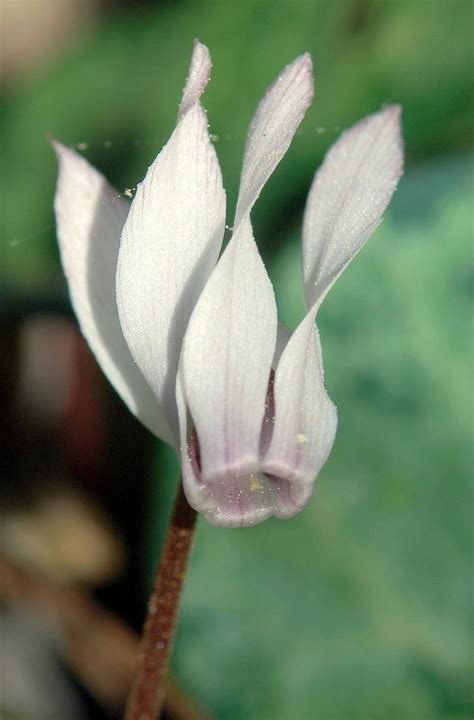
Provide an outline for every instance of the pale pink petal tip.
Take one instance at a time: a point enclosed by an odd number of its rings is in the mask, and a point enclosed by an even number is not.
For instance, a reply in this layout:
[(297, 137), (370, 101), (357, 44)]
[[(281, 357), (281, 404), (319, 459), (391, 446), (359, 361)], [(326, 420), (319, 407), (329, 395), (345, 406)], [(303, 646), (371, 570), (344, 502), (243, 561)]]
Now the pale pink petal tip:
[(282, 71), (269, 87), (259, 104), (252, 120), (247, 138), (239, 195), (234, 224), (236, 228), (246, 214), (250, 212), (262, 189), (286, 152), (314, 96), (314, 87), (311, 56), (307, 53), (296, 59)]
[(307, 52), (294, 61), (294, 65), (299, 71), (298, 75), (301, 74), (301, 79), (304, 79), (307, 85), (307, 90), (308, 104), (311, 103), (314, 97), (314, 85), (313, 64), (311, 54)]
[(397, 104), (388, 106), (379, 113), (387, 117), (393, 128), (394, 138), (396, 144), (400, 152), (399, 158), (400, 174), (402, 174), (404, 162), (404, 145), (402, 135), (401, 117), (402, 109), (401, 105)]
[(402, 109), (401, 105), (397, 104), (393, 104), (382, 108), (378, 113), (376, 113), (372, 116), (368, 116), (368, 118), (378, 116), (382, 118), (386, 118), (388, 123), (392, 125), (394, 129), (400, 136), (400, 141), (402, 140), (401, 135), (401, 115)]
[(179, 110), (179, 116), (180, 118), (188, 112), (191, 108), (199, 99), (203, 93), (209, 81), (211, 72), (212, 64), (210, 54), (208, 48), (197, 39), (194, 41), (193, 52), (190, 67)]
[(68, 153), (74, 153), (74, 155), (78, 155), (74, 151), (69, 148), (55, 138), (49, 135), (48, 140), (57, 158), (59, 163), (63, 157)]
[[(401, 124), (401, 113), (402, 109), (399, 104), (393, 104), (385, 107), (379, 111), (368, 116), (342, 134), (341, 141), (345, 137), (350, 138), (352, 133), (354, 138), (366, 136), (374, 146), (378, 145), (384, 153), (385, 163), (382, 167), (380, 181), (381, 185), (391, 177), (394, 181), (398, 181), (403, 173), (404, 159), (404, 149)], [(391, 194), (387, 199), (386, 204), (387, 206), (391, 198)]]
[(290, 94), (295, 100), (299, 97), (299, 102), (302, 106), (302, 116), (311, 103), (314, 97), (314, 87), (313, 64), (311, 55), (307, 52), (302, 55), (297, 57), (293, 62), (286, 66), (277, 78), (268, 89), (266, 95), (270, 94), (278, 85), (282, 85), (290, 90)]

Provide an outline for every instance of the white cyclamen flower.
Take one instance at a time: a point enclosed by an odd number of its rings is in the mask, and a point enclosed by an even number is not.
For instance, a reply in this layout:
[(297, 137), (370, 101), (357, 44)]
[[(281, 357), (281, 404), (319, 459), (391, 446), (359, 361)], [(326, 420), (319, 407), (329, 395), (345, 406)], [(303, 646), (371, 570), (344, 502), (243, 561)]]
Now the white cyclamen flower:
[(175, 131), (148, 171), (131, 204), (112, 189), (103, 176), (75, 152), (55, 142), (60, 168), (55, 207), (62, 262), (81, 329), (103, 370), (130, 410), (153, 433), (180, 450), (184, 489), (190, 504), (213, 524), (232, 527), (253, 525), (271, 516), (287, 518), (296, 514), (310, 499), (314, 481), (333, 445), (337, 422), (336, 409), (325, 391), (320, 343), (315, 321), (320, 305), (333, 284), (379, 224), (401, 175), (403, 159), (398, 106), (389, 107), (363, 120), (342, 135), (328, 153), (313, 182), (307, 202), (303, 230), (303, 277), (307, 314), (293, 333), (278, 323), (274, 292), (253, 238), (250, 213), (262, 189), (286, 151), (313, 97), (312, 62), (307, 53), (285, 68), (261, 100), (248, 133), (232, 238), (220, 257), (225, 225), (225, 197), (218, 160), (208, 134), (207, 119), (199, 100), (210, 78), (211, 61), (207, 47), (196, 41)]

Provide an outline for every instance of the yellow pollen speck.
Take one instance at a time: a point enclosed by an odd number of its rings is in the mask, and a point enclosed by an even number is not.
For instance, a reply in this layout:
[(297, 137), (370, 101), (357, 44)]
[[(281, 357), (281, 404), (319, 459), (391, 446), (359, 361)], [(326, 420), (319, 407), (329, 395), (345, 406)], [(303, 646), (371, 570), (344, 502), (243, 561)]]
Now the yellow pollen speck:
[(259, 490), (263, 489), (263, 485), (261, 484), (260, 480), (256, 474), (253, 473), (249, 475), (249, 479), (250, 489), (253, 491)]
[(299, 444), (303, 444), (307, 442), (308, 442), (309, 439), (307, 435), (302, 433), (298, 433), (296, 436), (296, 439)]

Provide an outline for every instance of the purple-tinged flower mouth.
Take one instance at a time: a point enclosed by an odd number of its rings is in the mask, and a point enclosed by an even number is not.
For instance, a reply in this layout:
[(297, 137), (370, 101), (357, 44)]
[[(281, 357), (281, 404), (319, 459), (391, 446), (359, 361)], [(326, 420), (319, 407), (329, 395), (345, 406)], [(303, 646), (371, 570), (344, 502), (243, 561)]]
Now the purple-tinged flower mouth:
[(301, 508), (301, 504), (296, 503), (292, 493), (294, 489), (288, 480), (267, 475), (261, 471), (257, 471), (238, 475), (229, 473), (220, 479), (216, 478), (206, 483), (206, 495), (209, 505), (204, 515), (214, 524), (235, 527), (250, 526), (258, 523), (272, 515), (279, 517), (289, 517), (297, 512)]
[[(303, 486), (293, 484), (290, 478), (270, 475), (257, 467), (251, 472), (244, 465), (241, 470), (234, 468), (221, 471), (210, 477), (194, 474), (194, 491), (199, 493), (200, 499), (199, 503), (201, 511), (212, 524), (230, 527), (252, 526), (271, 516), (282, 518), (289, 518), (298, 512), (307, 502), (312, 492), (312, 484)], [(190, 450), (190, 459), (193, 470), (197, 467), (195, 451)], [(189, 488), (189, 476), (186, 488)]]
[[(262, 428), (260, 450), (260, 459), (256, 462), (243, 461), (232, 466), (202, 474), (201, 455), (198, 435), (194, 426), (187, 447), (187, 453), (192, 484), (200, 496), (201, 510), (205, 516), (211, 523), (228, 527), (252, 526), (271, 516), (282, 518), (288, 518), (299, 512), (307, 502), (312, 492), (312, 483), (301, 483), (301, 477), (281, 462), (278, 475), (265, 471), (263, 458), (271, 440), (275, 409), (273, 388), (274, 382), (274, 374), (272, 370), (268, 386)], [(190, 477), (188, 473), (185, 485), (189, 486)]]

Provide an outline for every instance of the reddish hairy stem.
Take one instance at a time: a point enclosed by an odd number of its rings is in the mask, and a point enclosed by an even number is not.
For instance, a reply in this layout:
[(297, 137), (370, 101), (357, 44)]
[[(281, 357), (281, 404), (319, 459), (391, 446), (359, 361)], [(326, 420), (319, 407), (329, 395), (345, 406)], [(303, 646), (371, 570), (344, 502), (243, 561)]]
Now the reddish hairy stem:
[(149, 605), (141, 642), (136, 675), (129, 694), (124, 720), (158, 720), (164, 701), (166, 672), (175, 634), (179, 604), (192, 543), (197, 513), (190, 507), (184, 494), (181, 482), (172, 513)]

